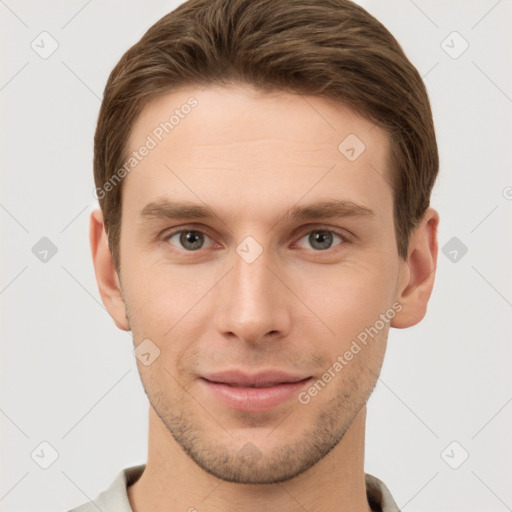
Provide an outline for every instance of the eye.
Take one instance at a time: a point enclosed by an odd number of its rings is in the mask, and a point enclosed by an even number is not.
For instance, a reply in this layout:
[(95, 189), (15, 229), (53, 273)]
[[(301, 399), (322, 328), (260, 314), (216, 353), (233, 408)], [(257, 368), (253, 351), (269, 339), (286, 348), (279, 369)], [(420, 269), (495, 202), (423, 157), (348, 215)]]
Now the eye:
[[(205, 248), (209, 239), (211, 247), (215, 242), (207, 234), (199, 230), (191, 228), (182, 228), (168, 234), (164, 237), (164, 241), (169, 243), (174, 246), (187, 252), (193, 252)], [(309, 232), (296, 243), (299, 247), (307, 249), (311, 248), (317, 252), (325, 252), (333, 247), (337, 238), (339, 241), (337, 245), (343, 245), (347, 241), (345, 236), (332, 230), (326, 229), (316, 229)], [(306, 240), (310, 247), (304, 247), (302, 240)]]
[[(209, 239), (211, 240), (209, 236), (202, 232), (197, 230), (189, 229), (182, 229), (182, 230), (171, 233), (165, 237), (165, 241), (169, 242), (173, 245), (179, 244), (177, 248), (184, 249), (189, 252), (196, 251), (204, 247), (205, 239)], [(178, 240), (173, 243), (173, 239)]]
[[(317, 229), (310, 232), (300, 240), (306, 239), (308, 243), (312, 246), (315, 251), (324, 251), (329, 249), (332, 247), (334, 239), (338, 238), (343, 244), (345, 241), (341, 234), (339, 234), (331, 230), (323, 229)], [(300, 246), (300, 241), (298, 245)]]

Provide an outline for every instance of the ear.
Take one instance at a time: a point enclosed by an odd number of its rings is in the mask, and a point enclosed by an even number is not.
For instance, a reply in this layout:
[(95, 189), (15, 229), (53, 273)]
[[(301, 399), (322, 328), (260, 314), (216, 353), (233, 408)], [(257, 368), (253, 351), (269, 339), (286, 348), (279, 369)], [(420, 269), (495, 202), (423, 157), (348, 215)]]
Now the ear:
[(391, 322), (391, 327), (406, 328), (415, 325), (423, 319), (426, 313), (428, 301), (433, 288), (437, 263), (438, 248), (437, 233), (439, 218), (437, 211), (429, 207), (424, 214), (417, 228), (412, 232), (410, 240), (407, 260), (400, 262), (403, 266), (396, 300), (402, 305), (402, 309), (397, 313)]
[(99, 290), (103, 303), (119, 329), (129, 331), (130, 327), (126, 312), (126, 308), (122, 294), (120, 282), (117, 272), (115, 268), (111, 252), (108, 246), (108, 241), (104, 225), (103, 215), (101, 209), (96, 209), (91, 213), (90, 220), (90, 242), (96, 278)]

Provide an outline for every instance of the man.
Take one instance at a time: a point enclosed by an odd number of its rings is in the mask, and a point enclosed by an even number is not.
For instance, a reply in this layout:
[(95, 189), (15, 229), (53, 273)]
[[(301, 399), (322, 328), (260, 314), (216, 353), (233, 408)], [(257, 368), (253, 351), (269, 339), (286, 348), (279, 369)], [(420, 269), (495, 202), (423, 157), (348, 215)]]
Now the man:
[(150, 403), (148, 462), (122, 470), (112, 485), (93, 502), (73, 509), (78, 512), (100, 508), (103, 512), (246, 511), (397, 511), (398, 507), (385, 483), (363, 471), (366, 406), (383, 363), (389, 329), (411, 327), (423, 319), (434, 282), (439, 214), (428, 205), (438, 170), (437, 147), (428, 97), (421, 78), (388, 31), (362, 8), (346, 0), (190, 0), (160, 20), (122, 57), (107, 82), (95, 137), (94, 174), (101, 209), (92, 213), (90, 238), (97, 281), (103, 302), (119, 329), (132, 331), (141, 380)]

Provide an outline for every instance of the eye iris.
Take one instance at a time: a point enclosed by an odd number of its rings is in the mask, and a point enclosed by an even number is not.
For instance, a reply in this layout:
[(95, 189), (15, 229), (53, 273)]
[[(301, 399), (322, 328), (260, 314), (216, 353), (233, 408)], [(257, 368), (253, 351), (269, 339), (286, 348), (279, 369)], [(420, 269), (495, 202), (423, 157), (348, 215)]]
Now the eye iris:
[[(196, 250), (201, 248), (204, 241), (201, 237), (203, 236), (199, 233), (194, 231), (183, 231), (180, 236), (180, 243), (186, 248), (192, 250)], [(188, 243), (192, 244), (192, 246), (186, 244)]]
[[(331, 232), (325, 231), (314, 231), (309, 235), (309, 240), (312, 246), (316, 248), (323, 249), (329, 248), (331, 245), (333, 236)], [(317, 242), (321, 245), (316, 247), (314, 246)]]

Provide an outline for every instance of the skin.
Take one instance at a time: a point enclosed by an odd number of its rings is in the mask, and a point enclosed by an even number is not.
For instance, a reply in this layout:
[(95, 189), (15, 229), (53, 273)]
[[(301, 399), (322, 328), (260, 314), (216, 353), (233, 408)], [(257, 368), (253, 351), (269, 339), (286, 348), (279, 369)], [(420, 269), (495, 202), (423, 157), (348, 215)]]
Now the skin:
[[(384, 357), (389, 327), (404, 328), (417, 324), (424, 317), (434, 281), (437, 256), (438, 213), (429, 207), (411, 238), (407, 260), (398, 257), (393, 221), (393, 201), (388, 164), (389, 142), (385, 132), (344, 105), (327, 99), (280, 92), (265, 94), (245, 85), (183, 88), (152, 100), (143, 110), (132, 129), (128, 150), (135, 151), (161, 122), (193, 96), (199, 103), (127, 176), (123, 185), (119, 275), (113, 266), (100, 209), (91, 214), (90, 238), (96, 277), (103, 302), (120, 330), (132, 330), (135, 347), (149, 337), (161, 353), (148, 367), (137, 361), (141, 379), (150, 403), (148, 461), (142, 477), (127, 490), (135, 512), (164, 511), (262, 511), (369, 511), (364, 482), (364, 450), (366, 403), (376, 383)], [(401, 309), (307, 405), (294, 398), (264, 412), (237, 411), (214, 398), (198, 379), (207, 372), (238, 368), (250, 374), (262, 369), (278, 369), (319, 379), (365, 328), (371, 326), (395, 304)], [(374, 211), (372, 217), (328, 217), (320, 219), (282, 219), (292, 207), (333, 199), (351, 201)], [(181, 200), (212, 207), (219, 216), (209, 219), (141, 218), (142, 208), (158, 199)], [(349, 134), (355, 134), (367, 147), (352, 163), (337, 148)], [(260, 257), (248, 264), (235, 249), (249, 235), (263, 248)], [(173, 228), (191, 229), (191, 223), (204, 245), (195, 251), (168, 232)], [(316, 230), (336, 232), (323, 249), (310, 234)], [(256, 455), (252, 459), (237, 456), (247, 442)]]

